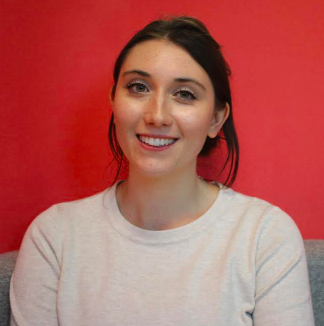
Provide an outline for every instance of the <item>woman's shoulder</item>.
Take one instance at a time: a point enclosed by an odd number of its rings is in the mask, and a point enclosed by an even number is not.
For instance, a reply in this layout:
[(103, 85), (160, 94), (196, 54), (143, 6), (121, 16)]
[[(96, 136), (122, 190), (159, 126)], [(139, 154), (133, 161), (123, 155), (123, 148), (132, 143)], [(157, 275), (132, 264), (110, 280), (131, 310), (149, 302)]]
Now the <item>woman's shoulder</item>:
[(104, 199), (106, 195), (112, 188), (108, 188), (103, 191), (87, 197), (71, 201), (67, 201), (58, 203), (53, 205), (38, 215), (31, 223), (30, 228), (45, 228), (45, 229), (61, 227), (68, 224), (73, 224), (78, 223), (79, 225), (85, 222), (88, 224), (92, 222), (95, 219), (102, 218), (105, 211)]
[(105, 194), (111, 190), (111, 187), (98, 193), (79, 199), (71, 201), (63, 202), (54, 205), (57, 211), (58, 215), (62, 215), (66, 216), (73, 215), (71, 216), (82, 215), (90, 215), (99, 211), (101, 212), (104, 208), (104, 200)]
[(283, 271), (286, 261), (295, 262), (305, 255), (303, 239), (299, 229), (293, 218), (280, 208), (265, 200), (255, 197), (246, 195), (229, 188), (223, 187), (221, 191), (224, 201), (228, 200), (226, 207), (223, 211), (221, 224), (223, 234), (229, 234), (227, 239), (241, 256), (247, 255), (253, 257), (257, 271), (266, 263), (272, 265), (269, 272), (277, 270), (278, 274)]
[(282, 209), (266, 200), (256, 197), (247, 195), (229, 188), (223, 187), (221, 189), (223, 197), (227, 197), (228, 203), (226, 213), (228, 219), (236, 220), (239, 223), (250, 225), (251, 228), (258, 226), (263, 235), (271, 232), (284, 235), (293, 232), (298, 239), (300, 236), (300, 232), (293, 218)]
[(270, 212), (268, 211), (278, 212), (278, 214), (282, 214), (287, 215), (284, 211), (277, 206), (264, 199), (258, 197), (245, 194), (241, 192), (235, 190), (231, 188), (220, 185), (220, 191), (223, 197), (227, 199), (230, 204), (228, 209), (235, 210), (239, 210), (247, 212), (254, 211), (260, 211), (266, 213)]

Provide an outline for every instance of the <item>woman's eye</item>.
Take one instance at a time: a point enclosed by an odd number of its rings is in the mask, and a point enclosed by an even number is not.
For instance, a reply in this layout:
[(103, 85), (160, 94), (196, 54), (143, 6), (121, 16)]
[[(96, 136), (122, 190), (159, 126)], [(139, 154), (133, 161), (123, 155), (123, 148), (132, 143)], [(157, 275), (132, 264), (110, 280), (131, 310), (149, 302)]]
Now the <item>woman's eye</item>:
[(193, 100), (197, 99), (197, 96), (191, 92), (186, 90), (181, 90), (177, 92), (176, 95), (179, 99), (186, 100)]
[(126, 86), (131, 92), (135, 93), (139, 93), (148, 92), (148, 90), (147, 86), (141, 83), (131, 83)]

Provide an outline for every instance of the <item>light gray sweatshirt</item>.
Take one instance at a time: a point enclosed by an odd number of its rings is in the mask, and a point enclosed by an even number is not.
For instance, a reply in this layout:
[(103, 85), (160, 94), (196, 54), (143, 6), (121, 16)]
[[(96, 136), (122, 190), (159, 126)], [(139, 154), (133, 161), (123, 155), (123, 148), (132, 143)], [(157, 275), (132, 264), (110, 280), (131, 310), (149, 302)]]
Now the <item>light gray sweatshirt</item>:
[(242, 195), (228, 188), (222, 188), (216, 201), (206, 213), (194, 222), (175, 229), (160, 231), (152, 231), (141, 229), (131, 224), (121, 214), (116, 203), (115, 186), (101, 193), (81, 200), (55, 205), (41, 214), (32, 222), (25, 235), (11, 282), (10, 295), (12, 314), (11, 325), (28, 326), (106, 326), (110, 325), (143, 326), (149, 325), (166, 326), (214, 325), (221, 326), (313, 326), (314, 322), (306, 260), (302, 237), (294, 221), (278, 208), (262, 200)]

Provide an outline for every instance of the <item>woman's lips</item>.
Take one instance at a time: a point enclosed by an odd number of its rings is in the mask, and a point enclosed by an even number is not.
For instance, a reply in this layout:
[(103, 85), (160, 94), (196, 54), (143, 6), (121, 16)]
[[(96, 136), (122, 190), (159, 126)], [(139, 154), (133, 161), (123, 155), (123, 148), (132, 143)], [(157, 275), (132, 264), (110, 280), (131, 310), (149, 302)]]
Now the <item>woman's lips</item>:
[(178, 138), (174, 138), (167, 136), (154, 136), (154, 137), (146, 135), (136, 135), (139, 140), (142, 146), (146, 149), (151, 149), (160, 150), (169, 148), (172, 145), (178, 140)]

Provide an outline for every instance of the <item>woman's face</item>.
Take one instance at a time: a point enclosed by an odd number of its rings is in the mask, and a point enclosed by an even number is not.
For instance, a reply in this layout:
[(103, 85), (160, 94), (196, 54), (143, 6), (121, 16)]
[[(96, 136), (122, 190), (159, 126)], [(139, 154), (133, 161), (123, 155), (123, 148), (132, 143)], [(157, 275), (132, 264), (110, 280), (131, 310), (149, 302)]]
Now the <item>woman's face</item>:
[(130, 164), (130, 172), (134, 171), (149, 176), (156, 177), (170, 175), (177, 172), (195, 171), (197, 156), (201, 150), (207, 136), (215, 137), (228, 115), (228, 108), (222, 111), (214, 111), (214, 93), (212, 84), (206, 72), (184, 49), (170, 42), (163, 40), (154, 40), (141, 43), (132, 48), (122, 66), (114, 98), (112, 102), (118, 141)]

